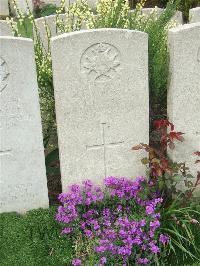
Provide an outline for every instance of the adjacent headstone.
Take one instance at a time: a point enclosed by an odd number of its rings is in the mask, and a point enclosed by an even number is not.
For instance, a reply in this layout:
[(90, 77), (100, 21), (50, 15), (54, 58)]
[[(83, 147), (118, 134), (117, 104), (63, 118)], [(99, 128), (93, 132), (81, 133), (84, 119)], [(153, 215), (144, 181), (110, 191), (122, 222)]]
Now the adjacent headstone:
[(200, 7), (198, 7), (196, 8), (190, 9), (189, 16), (190, 23), (193, 23), (200, 22)]
[(48, 4), (53, 5), (59, 7), (61, 6), (61, 0), (45, 0), (41, 1), (46, 5), (50, 5)]
[(8, 23), (8, 22), (4, 20), (0, 20), (0, 36), (13, 36), (12, 28), (11, 27)]
[[(144, 8), (141, 10), (141, 14), (145, 17), (148, 17), (153, 15), (154, 17), (155, 15), (157, 19), (162, 13), (163, 13), (164, 9), (156, 7), (154, 8)], [(171, 18), (171, 22), (175, 22), (177, 24), (183, 24), (183, 19), (182, 12), (180, 11), (176, 11), (175, 15)], [(130, 14), (131, 13), (135, 12), (135, 10), (130, 10)]]
[(112, 175), (119, 176), (136, 176), (144, 174), (145, 170), (139, 162), (142, 157), (140, 153), (131, 151), (131, 148), (138, 143), (148, 143), (149, 127), (149, 101), (148, 78), (148, 38), (147, 34), (137, 31), (114, 29), (99, 29), (65, 34), (52, 38), (52, 50), (53, 72), (56, 106), (59, 143), (63, 189), (66, 189), (66, 185), (74, 183), (79, 183), (85, 179), (91, 179), (101, 184), (103, 177)]
[(41, 207), (48, 207), (48, 198), (47, 183), (45, 171), (45, 166), (41, 125), (40, 110), (34, 58), (33, 45), (32, 40), (22, 38), (8, 37), (0, 37), (0, 128), (0, 213), (13, 211), (22, 212)]
[(195, 24), (188, 24), (169, 31), (170, 64), (170, 84), (168, 94), (168, 110), (169, 120), (176, 126), (176, 130), (186, 133), (184, 134), (185, 142), (177, 144), (177, 148), (172, 153), (172, 157), (175, 161), (182, 162), (186, 162), (186, 164), (191, 170), (194, 175), (196, 175), (198, 167), (194, 164), (196, 157), (193, 153), (196, 151), (200, 151), (200, 23)]
[[(58, 16), (54, 15), (52, 15), (36, 19), (35, 20), (35, 24), (37, 28), (37, 33), (38, 33), (41, 40), (45, 49), (48, 50), (50, 46), (50, 37), (54, 37), (59, 35), (62, 34), (61, 30), (63, 27), (66, 28), (70, 26), (68, 25), (72, 25), (76, 23), (75, 20), (77, 19), (74, 17), (69, 18), (68, 15), (69, 14), (62, 14)], [(86, 28), (86, 27), (85, 23), (81, 28), (82, 29)], [(35, 29), (33, 27), (34, 31), (35, 33)], [(61, 27), (58, 26), (61, 24)]]
[(175, 15), (172, 17), (171, 21), (173, 21), (177, 24), (180, 25), (184, 24), (183, 17), (183, 15), (181, 11), (176, 11)]
[(164, 9), (156, 7), (154, 8), (143, 8), (142, 10), (142, 14), (146, 16), (151, 16), (149, 15), (155, 14), (159, 16), (162, 14), (163, 10)]
[[(97, 6), (98, 0), (87, 0), (87, 3), (89, 7), (93, 10), (95, 10)], [(79, 1), (73, 0), (66, 0), (65, 3), (65, 7), (68, 8), (69, 6), (74, 4), (75, 3)]]
[(5, 17), (9, 16), (9, 11), (8, 0), (1, 0), (0, 3), (0, 17)]
[[(33, 9), (33, 4), (32, 0), (15, 0), (17, 7), (20, 11), (21, 12), (26, 14), (29, 13), (29, 9), (32, 13)], [(10, 0), (10, 2), (11, 12), (15, 15), (16, 15), (16, 11), (15, 6), (13, 0)], [(28, 2), (28, 7), (27, 5)]]
[[(50, 38), (48, 37), (49, 33), (51, 37), (53, 37), (59, 35), (59, 30), (56, 25), (56, 15), (51, 15), (49, 16), (44, 17), (36, 19), (35, 20), (35, 24), (37, 28), (37, 31), (41, 40), (43, 44), (45, 49), (47, 50), (50, 44)], [(64, 14), (62, 15), (60, 15), (59, 18), (60, 19), (63, 21), (65, 21), (66, 17)]]

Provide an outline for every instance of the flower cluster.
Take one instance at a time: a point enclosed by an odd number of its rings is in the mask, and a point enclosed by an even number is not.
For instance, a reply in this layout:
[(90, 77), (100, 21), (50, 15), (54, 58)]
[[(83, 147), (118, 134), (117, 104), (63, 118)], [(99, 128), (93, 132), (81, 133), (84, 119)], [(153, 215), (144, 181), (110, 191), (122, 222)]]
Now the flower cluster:
[[(160, 220), (160, 215), (158, 209), (163, 200), (156, 193), (152, 193), (143, 198), (144, 186), (151, 186), (143, 177), (139, 177), (134, 180), (126, 178), (107, 177), (104, 181), (105, 189), (93, 185), (91, 181), (85, 181), (82, 186), (76, 185), (71, 186), (69, 192), (60, 194), (59, 199), (62, 204), (58, 209), (56, 219), (65, 225), (61, 234), (76, 234), (77, 230), (82, 232), (85, 237), (90, 241), (94, 241), (94, 251), (98, 260), (96, 265), (109, 265), (110, 260), (118, 261), (119, 265), (126, 265), (129, 261), (133, 262), (137, 265), (149, 265), (153, 259), (159, 255), (161, 248), (168, 244), (169, 240), (168, 236), (163, 234), (159, 234)], [(80, 258), (76, 258), (72, 261), (72, 265), (83, 265)]]

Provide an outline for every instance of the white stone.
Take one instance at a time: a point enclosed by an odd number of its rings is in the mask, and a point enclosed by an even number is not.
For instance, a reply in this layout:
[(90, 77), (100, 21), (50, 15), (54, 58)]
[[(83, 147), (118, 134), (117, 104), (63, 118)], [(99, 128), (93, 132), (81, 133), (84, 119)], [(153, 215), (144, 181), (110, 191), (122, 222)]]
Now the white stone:
[[(156, 18), (163, 14), (164, 9), (157, 7), (154, 8), (144, 8), (141, 10), (141, 14), (145, 16), (145, 17), (147, 16), (156, 15)], [(175, 15), (171, 18), (171, 22), (175, 22), (177, 24), (183, 24), (183, 19), (182, 12), (180, 11), (176, 11)], [(131, 13), (135, 12), (134, 8), (133, 10), (130, 10), (130, 14)]]
[[(27, 14), (25, 13), (29, 13), (29, 9), (32, 13), (33, 9), (33, 5), (32, 0), (27, 0), (28, 3), (28, 7), (26, 1), (26, 0), (15, 0), (17, 7), (20, 11), (21, 12)], [(13, 0), (10, 0), (10, 2), (11, 12), (15, 15), (16, 15), (16, 11), (14, 7)]]
[(34, 59), (33, 44), (32, 40), (28, 39), (11, 37), (0, 37), (0, 129), (0, 212), (9, 212), (14, 211), (23, 213), (28, 210), (43, 207), (48, 207), (48, 196), (43, 144), (39, 102), (35, 63)]
[[(49, 33), (51, 37), (57, 36), (59, 33), (56, 24), (56, 15), (51, 15), (49, 16), (44, 17), (36, 19), (35, 20), (35, 24), (37, 28), (37, 31), (41, 40), (43, 44), (45, 49), (48, 50), (48, 46), (51, 44), (49, 43), (50, 39), (49, 40), (48, 35)], [(65, 15), (60, 15), (60, 19), (64, 20), (65, 22)]]
[(159, 16), (162, 14), (163, 10), (162, 8), (156, 7), (154, 8), (143, 8), (142, 10), (142, 14), (145, 15), (149, 16), (153, 14), (157, 14)]
[[(37, 28), (37, 31), (45, 49), (48, 50), (50, 45), (50, 38), (48, 38), (48, 35), (49, 33), (51, 37), (59, 36), (58, 35), (62, 34), (56, 22), (58, 22), (62, 21), (62, 23), (65, 27), (67, 24), (68, 23), (74, 23), (75, 18), (71, 19), (69, 19), (67, 14), (62, 14), (57, 17), (57, 15), (52, 15), (36, 19), (35, 20), (35, 24)], [(86, 26), (86, 25), (83, 25), (82, 29), (87, 27)], [(35, 33), (35, 30), (34, 31)]]
[(171, 153), (173, 160), (180, 162), (186, 162), (186, 164), (194, 175), (197, 173), (198, 166), (194, 164), (196, 157), (193, 153), (196, 151), (200, 150), (200, 23), (195, 24), (188, 24), (169, 31), (170, 64), (170, 82), (168, 94), (168, 110), (169, 120), (176, 126), (176, 131), (180, 131), (184, 133), (185, 142), (177, 144), (177, 148)]
[(193, 23), (200, 22), (200, 7), (195, 7), (197, 8), (190, 9), (189, 15), (189, 19), (190, 23)]
[(0, 20), (0, 36), (13, 36), (12, 28), (11, 27), (8, 23), (8, 22), (4, 20)]
[(173, 21), (179, 25), (180, 25), (184, 24), (183, 17), (183, 15), (181, 11), (176, 11), (175, 15), (172, 17), (171, 21)]
[(46, 5), (51, 4), (52, 5), (56, 5), (54, 6), (60, 7), (61, 5), (61, 0), (44, 0), (42, 2)]
[(137, 31), (114, 29), (98, 29), (65, 34), (52, 38), (52, 52), (53, 72), (56, 106), (56, 110), (63, 189), (66, 189), (66, 185), (74, 183), (79, 183), (83, 180), (88, 179), (101, 183), (103, 178), (110, 175), (134, 177), (145, 174), (145, 170), (140, 161), (143, 155), (139, 152), (132, 152), (131, 148), (141, 142), (148, 143), (149, 127), (148, 123), (149, 119), (148, 60), (148, 38), (147, 34)]
[(4, 17), (9, 16), (9, 13), (8, 0), (0, 0), (0, 17), (3, 16)]
[[(89, 7), (93, 10), (95, 10), (97, 6), (98, 0), (87, 0), (87, 3)], [(75, 0), (66, 0), (65, 5), (66, 9), (67, 8), (71, 5), (72, 5), (76, 2), (78, 1)]]

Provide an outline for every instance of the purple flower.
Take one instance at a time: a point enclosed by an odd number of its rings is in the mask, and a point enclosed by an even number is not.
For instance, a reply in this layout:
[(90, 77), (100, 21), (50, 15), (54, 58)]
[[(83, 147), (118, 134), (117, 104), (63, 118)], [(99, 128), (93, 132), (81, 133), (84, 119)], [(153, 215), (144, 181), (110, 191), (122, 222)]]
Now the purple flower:
[(161, 234), (159, 238), (159, 241), (164, 245), (168, 244), (170, 239), (169, 236), (162, 234)]
[(147, 265), (149, 262), (150, 261), (146, 258), (139, 258), (137, 261), (137, 263), (143, 265)]
[(69, 228), (64, 228), (61, 233), (62, 234), (69, 234), (74, 230), (72, 228), (68, 227)]
[[(158, 211), (158, 205), (162, 203), (162, 199), (158, 193), (150, 192), (154, 191), (153, 184), (151, 188), (143, 176), (135, 179), (131, 179), (123, 177), (108, 177), (104, 180), (105, 190), (100, 187), (96, 186), (89, 180), (84, 181), (82, 185), (72, 185), (69, 189), (67, 193), (60, 193), (59, 198), (61, 205), (58, 209), (56, 216), (56, 220), (65, 225), (62, 230), (62, 234), (70, 234), (73, 228), (81, 230), (90, 242), (92, 238), (97, 243), (94, 248), (95, 252), (98, 253), (97, 257), (105, 255), (112, 258), (118, 257), (125, 265), (130, 259), (134, 259), (137, 263), (142, 265), (151, 264), (156, 256), (160, 251), (158, 244), (160, 242), (164, 245), (169, 242), (169, 237), (163, 234), (158, 235), (157, 230), (160, 226), (160, 214)], [(149, 195), (147, 200), (140, 196), (146, 186), (148, 186)], [(106, 257), (101, 257), (97, 263), (100, 266), (104, 266), (107, 262)], [(81, 265), (81, 260), (76, 258), (72, 261), (72, 265)], [(144, 254), (150, 258), (142, 258)], [(141, 255), (141, 259), (137, 257)]]
[(150, 222), (150, 227), (153, 227), (151, 228), (156, 229), (160, 227), (160, 223), (159, 220), (155, 219), (157, 220), (155, 220), (152, 222)]
[(160, 250), (158, 246), (151, 242), (150, 241), (149, 247), (150, 245), (150, 249), (152, 253), (156, 254), (160, 252)]
[(72, 260), (72, 265), (75, 266), (80, 266), (81, 264), (81, 260), (77, 258), (76, 258)]
[(100, 262), (102, 265), (106, 264), (107, 260), (106, 257), (102, 257), (100, 260)]
[(154, 211), (155, 211), (153, 206), (151, 205), (147, 206), (146, 207), (146, 214), (150, 215), (154, 213)]

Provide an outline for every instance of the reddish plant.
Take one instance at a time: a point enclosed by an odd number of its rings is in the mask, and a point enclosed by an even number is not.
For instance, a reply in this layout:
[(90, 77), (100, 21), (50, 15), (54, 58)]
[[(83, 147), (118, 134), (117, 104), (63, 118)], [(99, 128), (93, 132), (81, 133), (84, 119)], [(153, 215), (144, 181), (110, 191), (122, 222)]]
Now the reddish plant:
[[(162, 120), (157, 120), (153, 123), (156, 132), (159, 137), (159, 144), (157, 148), (151, 146), (147, 144), (141, 143), (138, 145), (133, 147), (132, 150), (144, 150), (148, 153), (148, 157), (143, 158), (141, 161), (146, 166), (149, 171), (150, 178), (156, 183), (157, 182), (160, 189), (166, 189), (172, 193), (180, 193), (181, 191), (177, 189), (177, 183), (181, 181), (185, 181), (185, 186), (189, 188), (186, 193), (190, 199), (199, 184), (200, 186), (200, 172), (197, 173), (197, 180), (194, 184), (186, 179), (193, 177), (188, 171), (190, 169), (186, 167), (184, 163), (172, 162), (167, 155), (167, 149), (174, 150), (176, 142), (183, 142), (184, 138), (183, 137), (184, 133), (175, 131), (175, 128), (173, 124), (167, 120), (161, 119)], [(193, 154), (200, 156), (200, 152), (198, 151)], [(200, 163), (198, 158), (195, 163)]]

